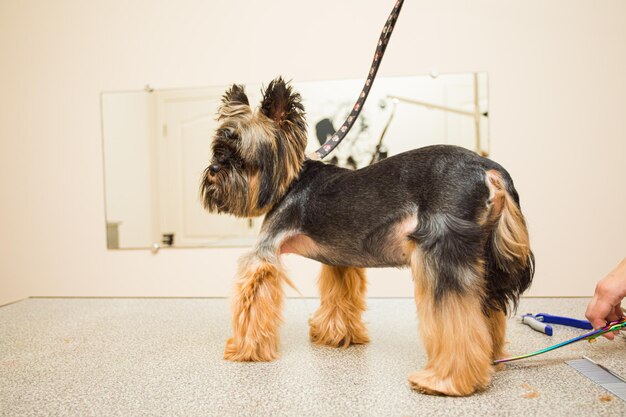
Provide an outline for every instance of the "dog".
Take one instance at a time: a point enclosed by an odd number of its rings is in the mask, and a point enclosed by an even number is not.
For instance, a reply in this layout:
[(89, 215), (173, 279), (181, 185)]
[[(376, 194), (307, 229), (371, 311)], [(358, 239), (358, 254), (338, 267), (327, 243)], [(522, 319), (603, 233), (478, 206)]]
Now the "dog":
[(234, 84), (224, 94), (217, 114), (218, 126), (211, 144), (212, 158), (201, 179), (200, 197), (206, 210), (243, 217), (266, 216), (253, 251), (241, 258), (232, 304), (232, 337), (227, 340), (223, 358), (233, 361), (270, 361), (278, 358), (283, 284), (293, 285), (281, 265), (280, 255), (292, 252), (323, 263), (319, 280), (321, 304), (310, 320), (310, 339), (316, 344), (337, 347), (368, 343), (369, 337), (361, 316), (365, 309), (366, 284), (365, 267), (407, 267), (412, 271), (420, 330), (429, 359), (425, 369), (408, 375), (411, 388), (429, 394), (465, 396), (487, 388), (494, 370), (493, 361), (504, 356), (506, 314), (516, 307), (520, 294), (530, 286), (534, 271), (534, 256), (530, 249), (527, 227), (511, 177), (501, 165), (463, 148), (445, 145), (429, 146), (395, 155), (358, 170), (350, 170), (306, 158), (307, 128), (301, 96), (280, 76), (265, 87), (259, 108), (251, 108), (243, 86)]

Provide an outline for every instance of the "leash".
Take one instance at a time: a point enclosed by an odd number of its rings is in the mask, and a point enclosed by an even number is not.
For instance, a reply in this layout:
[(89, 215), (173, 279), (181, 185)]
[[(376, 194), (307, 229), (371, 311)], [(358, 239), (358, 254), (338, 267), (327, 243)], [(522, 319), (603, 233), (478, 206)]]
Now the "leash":
[(340, 128), (316, 151), (308, 155), (309, 159), (320, 160), (327, 156), (344, 138), (350, 130), (359, 115), (368, 95), (376, 75), (399, 14), (403, 4), (404, 0), (398, 0), (387, 20), (380, 36), (371, 67), (367, 79), (359, 97), (356, 102), (351, 112)]
[(537, 351), (532, 353), (508, 358), (497, 360), (492, 363), (497, 364), (504, 363), (527, 358), (551, 351), (564, 346), (583, 340), (587, 340), (591, 341), (604, 334), (609, 332), (621, 330), (626, 328), (626, 318), (622, 318), (621, 320), (611, 322), (605, 327), (571, 339)]

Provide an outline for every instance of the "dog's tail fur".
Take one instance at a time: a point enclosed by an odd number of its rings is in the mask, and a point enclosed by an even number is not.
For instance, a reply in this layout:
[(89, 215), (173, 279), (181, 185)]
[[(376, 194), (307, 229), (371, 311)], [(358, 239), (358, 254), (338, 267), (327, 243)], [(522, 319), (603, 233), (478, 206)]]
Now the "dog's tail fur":
[(510, 179), (504, 180), (500, 172), (493, 170), (487, 173), (488, 185), (492, 192), (491, 201), (492, 229), (486, 243), (486, 261), (487, 296), (486, 303), (489, 308), (507, 313), (512, 305), (513, 312), (517, 307), (519, 297), (530, 285), (534, 276), (535, 262), (534, 256), (530, 248), (528, 232), (525, 220), (520, 208), (518, 195)]

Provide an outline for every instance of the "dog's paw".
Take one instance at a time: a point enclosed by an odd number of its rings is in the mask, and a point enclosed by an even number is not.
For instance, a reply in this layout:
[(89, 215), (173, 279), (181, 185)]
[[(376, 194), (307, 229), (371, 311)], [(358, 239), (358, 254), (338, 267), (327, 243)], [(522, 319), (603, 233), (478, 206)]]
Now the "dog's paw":
[[(493, 361), (506, 358), (510, 356), (507, 352), (503, 351), (502, 351), (498, 354), (494, 354)], [(501, 363), (499, 364), (493, 365), (494, 372), (495, 371), (501, 371), (505, 369), (506, 368), (506, 364), (505, 363)]]
[(467, 396), (483, 389), (483, 386), (472, 383), (469, 381), (454, 381), (451, 377), (442, 378), (437, 376), (432, 370), (427, 369), (409, 374), (409, 381), (411, 388), (422, 393), (432, 395), (461, 396)]
[(497, 371), (501, 371), (505, 369), (506, 367), (507, 366), (503, 363), (498, 364), (494, 365), (494, 370)]
[(315, 317), (309, 321), (310, 327), (309, 335), (312, 342), (319, 345), (334, 347), (341, 347), (346, 348), (352, 345), (367, 344), (370, 340), (364, 325), (360, 322), (357, 324), (348, 324), (341, 322), (341, 326), (331, 320), (318, 320)]
[(278, 358), (277, 348), (268, 343), (264, 344), (260, 343), (256, 344), (246, 344), (238, 342), (233, 338), (228, 338), (224, 352), (224, 359), (236, 362), (244, 362), (248, 361), (259, 362), (266, 362), (274, 360)]

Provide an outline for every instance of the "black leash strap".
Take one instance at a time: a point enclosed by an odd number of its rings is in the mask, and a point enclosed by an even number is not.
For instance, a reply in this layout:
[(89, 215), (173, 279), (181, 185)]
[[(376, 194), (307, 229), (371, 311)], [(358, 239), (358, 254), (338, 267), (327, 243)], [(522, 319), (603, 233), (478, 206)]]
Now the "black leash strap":
[(387, 20), (381, 34), (370, 70), (367, 79), (359, 97), (356, 102), (350, 114), (339, 129), (316, 151), (309, 156), (310, 159), (322, 159), (328, 155), (344, 138), (350, 130), (359, 115), (366, 100), (376, 75), (386, 48), (403, 4), (404, 0), (398, 0)]

